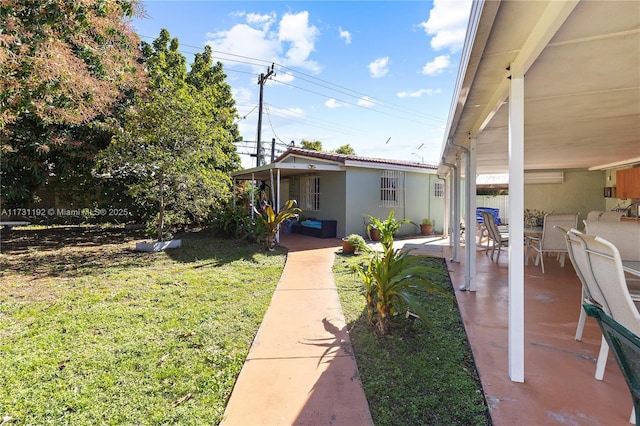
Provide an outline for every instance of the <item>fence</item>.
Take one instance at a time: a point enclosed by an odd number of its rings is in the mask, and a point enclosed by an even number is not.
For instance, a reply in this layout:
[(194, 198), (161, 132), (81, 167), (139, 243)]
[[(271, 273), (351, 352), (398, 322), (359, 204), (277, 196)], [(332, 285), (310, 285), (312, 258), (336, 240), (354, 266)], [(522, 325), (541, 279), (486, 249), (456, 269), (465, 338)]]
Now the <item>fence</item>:
[(478, 195), (476, 198), (476, 207), (485, 207), (499, 209), (499, 214), (502, 224), (509, 224), (508, 209), (508, 196), (504, 195), (492, 196)]

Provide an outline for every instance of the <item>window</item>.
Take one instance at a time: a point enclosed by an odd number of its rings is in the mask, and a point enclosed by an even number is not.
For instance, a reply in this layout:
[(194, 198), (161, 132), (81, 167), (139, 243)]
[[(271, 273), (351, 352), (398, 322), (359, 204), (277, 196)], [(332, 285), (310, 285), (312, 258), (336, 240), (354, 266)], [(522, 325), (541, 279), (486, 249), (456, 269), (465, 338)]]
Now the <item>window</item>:
[(316, 211), (320, 210), (320, 178), (317, 176), (306, 176), (301, 179), (301, 205), (304, 210), (312, 211)]
[(444, 198), (444, 191), (445, 187), (444, 186), (444, 182), (438, 181), (437, 180), (434, 184), (434, 195), (435, 197)]
[(383, 207), (396, 207), (400, 205), (400, 197), (401, 195), (398, 189), (401, 176), (402, 176), (403, 172), (386, 170), (381, 173), (380, 196)]

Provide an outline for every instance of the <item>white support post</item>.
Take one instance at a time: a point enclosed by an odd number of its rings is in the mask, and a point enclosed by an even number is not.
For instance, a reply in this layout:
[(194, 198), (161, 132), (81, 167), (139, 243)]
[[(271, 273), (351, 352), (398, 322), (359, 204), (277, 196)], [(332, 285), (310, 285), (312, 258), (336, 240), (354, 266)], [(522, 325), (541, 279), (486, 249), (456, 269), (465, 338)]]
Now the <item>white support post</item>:
[(524, 76), (512, 76), (510, 84), (509, 107), (509, 139), (508, 143), (509, 155), (509, 242), (508, 295), (509, 304), (508, 311), (508, 343), (509, 375), (512, 381), (524, 383), (524, 236), (524, 220), (523, 216), (524, 202)]
[(251, 181), (252, 182), (251, 189), (251, 204), (250, 202), (251, 208), (251, 218), (254, 219), (255, 215), (255, 204), (254, 206), (255, 200), (255, 175), (253, 172), (251, 176), (252, 176)]
[[(281, 180), (280, 169), (277, 169), (277, 199), (276, 203), (278, 207), (278, 211), (281, 205), (281, 193), (280, 188)], [(276, 240), (279, 245), (280, 242), (280, 226), (278, 226), (276, 237)], [(273, 178), (272, 169), (271, 170), (271, 176), (273, 180)]]
[(471, 138), (469, 146), (466, 168), (466, 177), (465, 181), (466, 185), (466, 205), (467, 209), (466, 220), (466, 227), (467, 231), (465, 245), (465, 285), (467, 290), (472, 291), (476, 291), (476, 255), (475, 232), (477, 227), (476, 218), (476, 195), (477, 191), (476, 184), (476, 138)]

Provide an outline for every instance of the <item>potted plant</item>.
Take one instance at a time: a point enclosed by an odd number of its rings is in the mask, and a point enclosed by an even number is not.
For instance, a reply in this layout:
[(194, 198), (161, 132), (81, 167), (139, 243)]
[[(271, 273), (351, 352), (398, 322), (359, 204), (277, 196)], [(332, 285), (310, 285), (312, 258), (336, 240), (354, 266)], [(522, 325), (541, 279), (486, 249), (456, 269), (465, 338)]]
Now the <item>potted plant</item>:
[(392, 210), (389, 214), (388, 218), (384, 220), (379, 219), (370, 215), (368, 217), (369, 223), (367, 226), (367, 231), (370, 237), (374, 241), (380, 241), (385, 248), (392, 245), (394, 236), (402, 224), (410, 222), (408, 219), (404, 219), (398, 220), (394, 219), (394, 211)]
[(421, 223), (420, 226), (421, 235), (431, 235), (433, 228), (433, 224), (432, 220), (428, 218), (424, 218)]
[(342, 246), (343, 254), (353, 254), (357, 251), (364, 251), (366, 248), (366, 243), (364, 239), (361, 235), (355, 234), (351, 234), (341, 240), (343, 241)]

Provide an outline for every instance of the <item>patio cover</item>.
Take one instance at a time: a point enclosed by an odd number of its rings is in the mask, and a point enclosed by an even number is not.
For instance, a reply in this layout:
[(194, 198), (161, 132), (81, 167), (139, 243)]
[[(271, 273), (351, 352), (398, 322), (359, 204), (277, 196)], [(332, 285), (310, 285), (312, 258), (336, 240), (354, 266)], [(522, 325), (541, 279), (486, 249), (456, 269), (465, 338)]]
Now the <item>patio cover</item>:
[[(481, 1), (473, 4), (442, 151), (442, 160), (439, 166), (439, 175), (468, 176), (480, 174), (510, 173), (510, 237), (513, 242), (523, 238), (523, 170), (591, 169), (596, 170), (640, 162), (640, 3), (633, 1)], [(516, 244), (510, 248), (509, 297), (509, 374), (513, 381), (524, 381), (523, 248)], [(475, 197), (468, 197), (467, 205), (468, 228), (474, 228)], [(468, 194), (475, 194), (475, 179), (465, 179)], [(467, 247), (467, 264), (475, 264), (475, 251)], [(468, 265), (467, 280), (473, 290), (473, 265)], [(454, 203), (454, 223), (460, 217)]]

